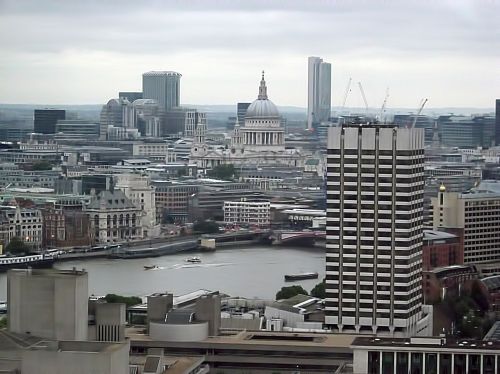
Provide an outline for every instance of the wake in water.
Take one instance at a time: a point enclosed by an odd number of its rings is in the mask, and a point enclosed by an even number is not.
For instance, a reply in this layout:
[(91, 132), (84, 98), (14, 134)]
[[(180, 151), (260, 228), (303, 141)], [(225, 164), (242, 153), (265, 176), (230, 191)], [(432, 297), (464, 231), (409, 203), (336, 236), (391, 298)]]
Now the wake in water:
[(233, 263), (214, 263), (210, 264), (176, 264), (171, 267), (171, 269), (175, 269), (192, 268), (204, 268), (219, 267), (233, 265)]

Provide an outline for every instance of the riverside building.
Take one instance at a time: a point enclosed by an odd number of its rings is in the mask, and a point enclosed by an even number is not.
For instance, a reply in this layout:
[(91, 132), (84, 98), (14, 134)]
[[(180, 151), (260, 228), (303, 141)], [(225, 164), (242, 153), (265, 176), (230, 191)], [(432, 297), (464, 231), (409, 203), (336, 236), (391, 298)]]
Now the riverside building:
[(347, 333), (387, 334), (394, 336), (406, 336), (423, 332), (428, 318), (422, 319), (422, 275), (424, 164), (424, 129), (409, 129), (383, 125), (364, 125), (350, 124), (330, 129), (328, 140), (327, 205), (326, 304), (325, 323), (336, 332)]

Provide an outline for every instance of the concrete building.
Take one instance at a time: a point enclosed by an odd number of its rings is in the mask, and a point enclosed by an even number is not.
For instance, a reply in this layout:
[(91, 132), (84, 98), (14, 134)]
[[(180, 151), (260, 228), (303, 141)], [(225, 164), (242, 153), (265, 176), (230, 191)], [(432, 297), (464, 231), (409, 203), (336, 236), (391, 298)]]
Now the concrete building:
[(164, 110), (160, 106), (156, 100), (150, 99), (137, 99), (132, 104), (133, 113), (132, 124), (132, 128), (137, 128), (143, 137), (151, 137), (155, 138), (161, 136), (161, 126), (164, 121)]
[(406, 339), (394, 338), (357, 337), (351, 345), (353, 352), (353, 374), (412, 373), (422, 373), (459, 374), (464, 373), (490, 374), (497, 373), (500, 368), (500, 343), (494, 341), (466, 340), (468, 339), (453, 340), (442, 337), (426, 338), (412, 338)]
[(41, 270), (30, 269), (26, 270), (10, 270), (7, 275), (8, 330), (13, 333), (28, 334), (38, 337), (57, 340), (87, 340), (88, 334), (88, 275), (86, 271), (68, 270)]
[(125, 99), (111, 99), (102, 108), (100, 116), (101, 138), (103, 133), (107, 133), (108, 127), (123, 127), (127, 128), (132, 119), (131, 106), (129, 101)]
[(50, 134), (54, 134), (56, 129), (56, 124), (58, 120), (64, 120), (66, 117), (66, 110), (48, 109), (34, 109), (34, 133)]
[(252, 200), (242, 199), (239, 201), (224, 201), (223, 212), (224, 210), (224, 223), (229, 224), (244, 225), (262, 227), (269, 227), (270, 223), (270, 202), (262, 200)]
[(330, 129), (328, 140), (326, 292), (326, 312), (325, 323), (335, 331), (406, 336), (418, 333), (421, 327), (419, 323), (422, 316), (422, 265), (421, 258), (423, 239), (424, 141), (422, 129), (403, 129), (390, 125), (345, 125)]
[(143, 90), (143, 98), (156, 100), (161, 107), (166, 111), (168, 111), (175, 107), (180, 107), (180, 79), (182, 75), (176, 72), (170, 71), (151, 71), (143, 74), (142, 78)]
[(129, 342), (123, 342), (119, 343), (105, 342), (65, 341), (43, 341), (30, 347), (22, 353), (22, 360), (20, 373), (25, 374), (65, 374), (69, 373), (80, 374), (116, 374), (129, 374)]
[(158, 236), (160, 227), (157, 222), (155, 194), (155, 189), (152, 185), (149, 177), (138, 174), (126, 173), (128, 174), (118, 174), (116, 177), (116, 188), (120, 189), (124, 192), (126, 197), (138, 208), (143, 212), (142, 224), (144, 237), (154, 236)]
[[(491, 264), (497, 264), (500, 259), (500, 225), (500, 194), (493, 192), (461, 193), (448, 192), (443, 188), (437, 197), (432, 199), (433, 213), (433, 223), (434, 229), (454, 229), (463, 242), (464, 264), (475, 264), (482, 267)], [(500, 274), (500, 266), (496, 265), (496, 270), (492, 269), (493, 274)]]
[(327, 122), (331, 114), (331, 64), (324, 62), (320, 57), (308, 57), (308, 106), (307, 121), (308, 129), (312, 129), (323, 122)]

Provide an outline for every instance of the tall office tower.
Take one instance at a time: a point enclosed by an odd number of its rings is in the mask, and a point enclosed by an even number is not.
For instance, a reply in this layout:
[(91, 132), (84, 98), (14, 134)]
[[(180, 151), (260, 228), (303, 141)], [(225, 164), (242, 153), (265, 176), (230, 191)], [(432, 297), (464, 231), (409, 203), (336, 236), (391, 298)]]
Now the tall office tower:
[(34, 109), (34, 133), (50, 134), (54, 134), (56, 129), (56, 125), (58, 120), (66, 120), (66, 110), (46, 109)]
[(496, 145), (500, 145), (500, 99), (496, 99), (495, 114), (495, 143)]
[(176, 72), (170, 71), (152, 71), (143, 74), (143, 99), (155, 99), (163, 109), (167, 111), (171, 110), (172, 108), (180, 106), (180, 79), (182, 75)]
[(320, 57), (308, 57), (308, 64), (308, 129), (311, 130), (320, 123), (328, 121), (331, 113), (331, 64), (324, 62)]
[(240, 126), (242, 126), (244, 123), (247, 110), (251, 103), (238, 102), (237, 105), (237, 119)]
[(328, 140), (327, 206), (326, 311), (325, 323), (333, 329), (342, 333), (371, 333), (405, 336), (420, 331), (421, 325), (422, 290), (421, 285), (423, 230), (424, 166), (424, 130), (401, 128), (388, 125), (359, 125), (351, 124), (329, 129)]

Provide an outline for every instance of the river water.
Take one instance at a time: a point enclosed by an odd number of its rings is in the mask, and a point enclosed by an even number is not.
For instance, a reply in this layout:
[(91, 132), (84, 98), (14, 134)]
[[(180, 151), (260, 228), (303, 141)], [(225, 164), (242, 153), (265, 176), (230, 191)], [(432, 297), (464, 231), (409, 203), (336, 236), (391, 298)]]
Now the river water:
[[(100, 259), (69, 261), (57, 263), (55, 267), (61, 269), (87, 269), (89, 276), (89, 294), (100, 295), (111, 293), (133, 296), (143, 296), (156, 292), (171, 292), (178, 295), (201, 289), (216, 290), (234, 296), (274, 299), (276, 292), (283, 286), (297, 284), (309, 291), (325, 276), (325, 256), (324, 249), (316, 248), (291, 248), (275, 246), (242, 246), (242, 247), (222, 249), (212, 252), (175, 254), (155, 258), (137, 259)], [(319, 273), (319, 278), (291, 283), (284, 281), (284, 275), (289, 274), (315, 271)], [(6, 273), (0, 275), (0, 300), (6, 300)], [(197, 264), (192, 264), (185, 261), (189, 256), (199, 256), (203, 262)], [(144, 270), (144, 265), (157, 265), (158, 269)]]

